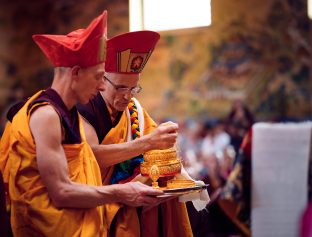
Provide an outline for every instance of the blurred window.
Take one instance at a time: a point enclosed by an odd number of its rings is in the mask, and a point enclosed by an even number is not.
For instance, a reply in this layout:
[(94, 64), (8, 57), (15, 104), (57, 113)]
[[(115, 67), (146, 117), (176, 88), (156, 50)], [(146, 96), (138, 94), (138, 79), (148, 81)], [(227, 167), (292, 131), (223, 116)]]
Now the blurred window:
[(130, 8), (129, 6), (130, 16), (130, 31), (145, 30), (161, 31), (168, 30), (172, 30), (188, 28), (200, 27), (209, 26), (211, 23), (211, 0), (195, 0), (191, 1), (187, 0), (129, 0)]

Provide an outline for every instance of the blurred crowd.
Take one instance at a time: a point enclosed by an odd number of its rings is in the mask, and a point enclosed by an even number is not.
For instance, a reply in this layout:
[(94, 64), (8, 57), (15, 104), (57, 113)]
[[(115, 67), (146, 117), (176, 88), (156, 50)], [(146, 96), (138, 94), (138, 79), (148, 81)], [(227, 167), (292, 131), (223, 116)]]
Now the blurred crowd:
[(179, 135), (178, 142), (179, 154), (183, 162), (185, 168), (194, 179), (203, 179), (207, 176), (219, 176), (221, 180), (226, 180), (231, 171), (240, 147), (242, 141), (245, 135), (251, 127), (254, 122), (254, 117), (246, 105), (245, 105), (240, 101), (235, 101), (231, 110), (226, 118), (216, 119), (210, 119), (203, 121), (190, 120), (179, 124)]
[(204, 121), (190, 120), (179, 124), (178, 150), (184, 166), (190, 176), (197, 180), (202, 180), (210, 185), (208, 190), (211, 196), (211, 202), (204, 212), (198, 213), (193, 208), (191, 204), (187, 205), (195, 236), (209, 237), (244, 236), (250, 236), (250, 172), (251, 168), (250, 155), (247, 151), (250, 146), (251, 140), (246, 139), (251, 132), (251, 128), (254, 122), (254, 116), (247, 106), (242, 101), (235, 101), (227, 116), (219, 119), (208, 119)]

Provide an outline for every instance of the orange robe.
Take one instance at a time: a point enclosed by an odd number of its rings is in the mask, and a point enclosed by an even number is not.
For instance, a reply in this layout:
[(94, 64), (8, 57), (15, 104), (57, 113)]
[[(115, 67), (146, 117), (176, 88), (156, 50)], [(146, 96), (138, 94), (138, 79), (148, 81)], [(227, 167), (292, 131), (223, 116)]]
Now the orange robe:
[[(15, 116), (12, 122), (9, 139), (10, 147), (6, 167), (9, 167), (9, 190), (11, 201), (11, 223), (14, 236), (19, 237), (52, 236), (66, 236), (70, 237), (79, 236), (81, 237), (106, 236), (106, 225), (103, 221), (103, 207), (99, 207), (87, 209), (69, 208), (56, 208), (49, 197), (47, 190), (42, 181), (38, 170), (36, 158), (36, 147), (29, 126), (30, 115), (31, 111), (27, 114), (27, 108), (30, 103), (39, 96), (41, 92), (39, 92), (27, 101), (27, 102)], [(81, 118), (79, 118), (80, 131), (82, 142), (79, 144), (64, 144), (63, 147), (66, 155), (68, 166), (70, 179), (74, 182), (91, 185), (101, 185), (101, 174), (96, 160), (90, 148), (85, 139)], [(36, 106), (43, 106), (49, 103), (43, 101), (41, 105), (36, 104)], [(2, 159), (2, 164), (6, 163)]]
[[(186, 208), (185, 203), (180, 203), (177, 199), (173, 199), (164, 203), (145, 212), (139, 217), (137, 210), (138, 209), (117, 203), (105, 205), (104, 210), (104, 217), (107, 222), (108, 228), (111, 236), (120, 237), (137, 237), (141, 236), (146, 237), (156, 237), (160, 236), (171, 237), (188, 237), (193, 236)], [(110, 130), (103, 140), (102, 144), (112, 144), (123, 143), (127, 141), (127, 135), (128, 119), (125, 111), (123, 113), (118, 124)], [(143, 109), (144, 117), (144, 134), (147, 134), (153, 131), (157, 126), (155, 122), (151, 119), (147, 113)], [(110, 178), (114, 170), (114, 166), (107, 168), (101, 168), (102, 176), (104, 185), (110, 184)], [(142, 228), (140, 231), (140, 225)]]
[(3, 177), (3, 181), (5, 186), (5, 195), (7, 210), (11, 209), (10, 208), (10, 201), (8, 191), (9, 170), (9, 166), (8, 157), (10, 149), (10, 137), (11, 127), (11, 123), (9, 120), (6, 124), (5, 129), (2, 135), (0, 143), (0, 169)]

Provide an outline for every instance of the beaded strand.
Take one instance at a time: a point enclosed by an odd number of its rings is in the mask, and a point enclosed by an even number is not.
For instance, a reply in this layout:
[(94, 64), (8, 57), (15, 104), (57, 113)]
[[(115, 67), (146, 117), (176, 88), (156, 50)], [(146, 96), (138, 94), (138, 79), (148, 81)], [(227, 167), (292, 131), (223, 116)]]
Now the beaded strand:
[(140, 137), (140, 130), (138, 117), (138, 113), (137, 108), (136, 106), (133, 98), (132, 97), (128, 105), (129, 113), (130, 113), (131, 129), (132, 138), (133, 140)]

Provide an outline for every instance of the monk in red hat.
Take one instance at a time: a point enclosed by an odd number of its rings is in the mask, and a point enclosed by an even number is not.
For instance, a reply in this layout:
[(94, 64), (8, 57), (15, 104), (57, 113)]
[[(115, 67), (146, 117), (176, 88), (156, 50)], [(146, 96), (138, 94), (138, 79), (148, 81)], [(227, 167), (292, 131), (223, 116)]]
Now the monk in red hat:
[[(103, 184), (125, 183), (136, 180), (144, 182), (149, 178), (140, 176), (140, 164), (143, 160), (143, 153), (150, 150), (171, 148), (176, 141), (178, 125), (171, 122), (164, 124), (157, 125), (134, 97), (142, 89), (139, 84), (140, 74), (152, 53), (156, 44), (160, 37), (158, 33), (150, 31), (140, 31), (123, 34), (107, 40), (107, 49), (104, 79), (104, 89), (86, 105), (78, 105), (78, 109), (87, 121), (85, 125), (87, 138), (94, 152), (102, 172)], [(174, 198), (148, 210), (126, 206), (118, 203), (106, 205), (104, 215), (108, 225), (110, 236), (121, 237), (121, 236), (134, 237), (140, 236), (153, 237), (161, 236), (172, 237), (178, 236), (180, 237), (193, 236), (185, 205)]]
[(51, 88), (37, 93), (30, 98), (25, 103), (12, 118), (12, 122), (8, 124), (0, 148), (6, 148), (0, 162), (1, 171), (5, 174), (5, 178), (9, 185), (9, 192), (11, 200), (11, 223), (14, 236), (18, 237), (51, 236), (84, 237), (107, 236), (107, 223), (103, 215), (103, 204), (110, 202), (120, 202), (131, 206), (152, 205), (158, 202), (156, 196), (164, 193), (138, 182), (130, 184), (117, 184), (103, 187), (100, 169), (90, 147), (86, 141), (81, 118), (75, 106), (77, 102), (86, 103), (100, 91), (104, 89), (105, 84), (103, 80), (106, 45), (106, 11), (98, 17), (85, 29), (76, 30), (66, 35), (36, 35), (32, 37), (55, 67), (53, 82)]

